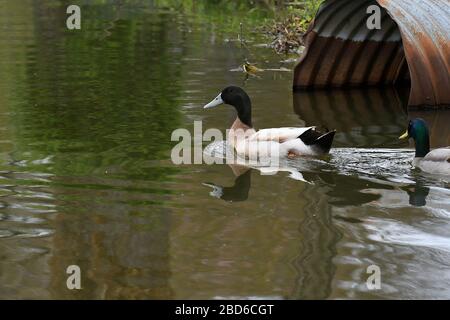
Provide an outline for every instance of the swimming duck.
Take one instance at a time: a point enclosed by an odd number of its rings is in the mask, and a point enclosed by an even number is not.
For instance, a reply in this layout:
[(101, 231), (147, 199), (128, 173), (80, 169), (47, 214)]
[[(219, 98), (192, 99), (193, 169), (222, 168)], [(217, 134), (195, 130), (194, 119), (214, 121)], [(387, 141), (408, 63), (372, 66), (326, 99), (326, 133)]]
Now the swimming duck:
[(450, 175), (450, 147), (446, 147), (435, 149), (430, 152), (429, 135), (428, 126), (424, 120), (420, 118), (416, 118), (409, 122), (407, 131), (398, 138), (401, 139), (410, 138), (414, 139), (415, 145), (415, 157), (413, 161), (413, 165), (425, 172), (436, 174), (443, 174)]
[(206, 109), (214, 107), (223, 104), (227, 104), (233, 106), (237, 112), (237, 117), (227, 135), (228, 143), (235, 149), (237, 154), (246, 158), (254, 159), (258, 159), (262, 157), (287, 157), (292, 158), (298, 156), (319, 156), (328, 153), (331, 147), (335, 133), (335, 130), (324, 133), (317, 131), (315, 127), (287, 127), (264, 129), (257, 131), (253, 128), (251, 113), (251, 101), (248, 95), (242, 88), (235, 86), (229, 86), (222, 90), (217, 97), (203, 107)]

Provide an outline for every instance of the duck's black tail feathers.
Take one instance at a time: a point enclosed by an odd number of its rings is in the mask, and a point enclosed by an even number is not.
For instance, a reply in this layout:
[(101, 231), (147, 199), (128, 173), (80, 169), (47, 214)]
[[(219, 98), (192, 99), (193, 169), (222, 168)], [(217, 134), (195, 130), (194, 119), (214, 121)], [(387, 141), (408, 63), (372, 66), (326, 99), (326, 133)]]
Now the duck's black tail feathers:
[(329, 131), (325, 133), (318, 132), (314, 128), (310, 128), (310, 129), (301, 134), (298, 138), (302, 140), (304, 144), (312, 147), (319, 153), (328, 153), (331, 148), (334, 136), (336, 132), (335, 130)]

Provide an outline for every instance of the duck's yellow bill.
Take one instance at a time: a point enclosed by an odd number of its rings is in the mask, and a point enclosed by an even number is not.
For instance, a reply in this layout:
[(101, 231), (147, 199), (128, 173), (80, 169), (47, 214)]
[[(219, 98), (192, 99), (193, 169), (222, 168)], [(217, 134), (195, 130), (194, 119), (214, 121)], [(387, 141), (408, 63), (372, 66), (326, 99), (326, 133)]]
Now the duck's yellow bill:
[(408, 131), (407, 131), (399, 137), (399, 139), (403, 139), (408, 138)]

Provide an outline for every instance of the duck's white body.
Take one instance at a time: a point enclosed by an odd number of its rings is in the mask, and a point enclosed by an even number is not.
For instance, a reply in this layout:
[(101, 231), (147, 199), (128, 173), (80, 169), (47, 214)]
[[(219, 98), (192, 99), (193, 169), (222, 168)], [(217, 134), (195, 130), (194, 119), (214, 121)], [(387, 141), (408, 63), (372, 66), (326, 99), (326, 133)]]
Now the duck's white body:
[(439, 174), (450, 175), (450, 147), (435, 149), (431, 151), (423, 157), (418, 157), (414, 158), (413, 163), (414, 167), (416, 167), (425, 172), (433, 174)]
[(299, 137), (309, 130), (315, 130), (315, 127), (286, 127), (262, 129), (258, 131), (252, 128), (248, 127), (241, 123), (237, 118), (229, 132), (227, 139), (230, 145), (233, 146), (236, 152), (239, 156), (251, 159), (255, 159), (275, 157), (300, 156), (315, 156), (321, 153), (311, 145), (306, 145)]

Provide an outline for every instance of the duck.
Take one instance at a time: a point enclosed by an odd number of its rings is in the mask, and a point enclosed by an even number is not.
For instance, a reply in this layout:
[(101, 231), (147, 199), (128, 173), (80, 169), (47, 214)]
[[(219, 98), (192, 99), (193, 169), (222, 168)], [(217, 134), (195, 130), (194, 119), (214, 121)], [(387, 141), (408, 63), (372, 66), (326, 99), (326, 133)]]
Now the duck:
[(412, 138), (415, 143), (415, 156), (413, 160), (413, 166), (426, 173), (437, 174), (450, 175), (450, 146), (435, 149), (430, 151), (429, 132), (428, 126), (424, 120), (420, 118), (416, 118), (409, 121), (408, 127), (405, 133), (400, 136), (399, 139), (406, 139)]
[(236, 118), (231, 127), (227, 132), (227, 141), (234, 149), (238, 156), (248, 159), (255, 159), (277, 157), (282, 158), (284, 157), (293, 158), (301, 156), (321, 156), (329, 153), (336, 131), (319, 132), (315, 126), (305, 127), (283, 127), (262, 129), (258, 131), (254, 129), (252, 122), (252, 107), (250, 98), (246, 92), (241, 88), (237, 86), (228, 86), (221, 91), (214, 99), (202, 108), (209, 109), (224, 104), (234, 107), (237, 113)]

